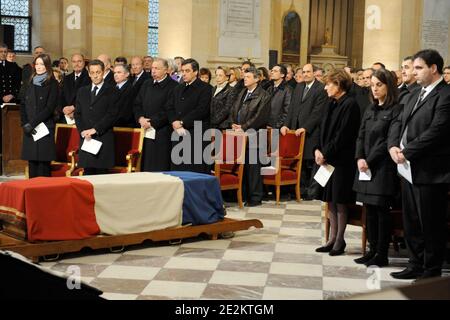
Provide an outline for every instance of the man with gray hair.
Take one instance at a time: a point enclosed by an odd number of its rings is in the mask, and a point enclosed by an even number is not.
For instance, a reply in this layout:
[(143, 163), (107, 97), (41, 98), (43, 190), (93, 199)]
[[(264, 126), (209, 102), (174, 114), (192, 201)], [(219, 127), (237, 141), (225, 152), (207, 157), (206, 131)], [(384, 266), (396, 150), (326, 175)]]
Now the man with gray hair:
[(151, 78), (150, 74), (144, 71), (144, 63), (142, 58), (138, 56), (136, 56), (131, 59), (131, 72), (133, 76), (132, 78), (132, 82), (136, 95), (140, 90), (145, 81), (146, 81)]
[(165, 107), (166, 103), (173, 94), (173, 91), (179, 84), (168, 75), (168, 64), (167, 60), (157, 58), (153, 60), (152, 69), (152, 74), (153, 80), (146, 81), (138, 94), (134, 103), (134, 113), (135, 119), (144, 130), (155, 130), (155, 135), (154, 139), (144, 138), (144, 145), (142, 163), (142, 171), (147, 172), (158, 172), (170, 170), (171, 136), (172, 131), (169, 123), (167, 111)]
[(114, 87), (115, 85), (114, 77), (113, 73), (111, 69), (112, 65), (112, 61), (110, 57), (109, 56), (105, 54), (100, 54), (97, 59), (103, 62), (105, 68), (104, 78), (105, 84), (106, 82), (109, 86)]

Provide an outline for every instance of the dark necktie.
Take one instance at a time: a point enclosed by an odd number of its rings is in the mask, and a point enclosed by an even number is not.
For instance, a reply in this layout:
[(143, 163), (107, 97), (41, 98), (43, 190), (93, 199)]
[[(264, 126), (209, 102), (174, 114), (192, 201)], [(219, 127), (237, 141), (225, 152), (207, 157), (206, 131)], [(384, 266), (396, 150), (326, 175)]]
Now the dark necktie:
[(78, 80), (79, 76), (76, 76), (75, 74), (75, 82)]
[(309, 86), (306, 86), (303, 94), (302, 101), (303, 102), (307, 96), (308, 93), (310, 89)]
[(247, 92), (247, 94), (244, 100), (244, 102), (248, 101), (251, 97), (252, 93), (251, 92)]
[[(412, 110), (411, 114), (408, 116), (411, 116), (418, 107), (424, 96), (426, 92), (426, 90), (427, 89), (423, 88), (413, 109)], [(408, 125), (405, 129), (402, 139), (402, 142), (403, 146), (406, 146), (408, 142), (407, 137), (408, 129)]]
[(98, 87), (96, 85), (91, 93), (91, 98), (92, 98), (91, 100), (92, 102), (95, 98), (97, 94)]

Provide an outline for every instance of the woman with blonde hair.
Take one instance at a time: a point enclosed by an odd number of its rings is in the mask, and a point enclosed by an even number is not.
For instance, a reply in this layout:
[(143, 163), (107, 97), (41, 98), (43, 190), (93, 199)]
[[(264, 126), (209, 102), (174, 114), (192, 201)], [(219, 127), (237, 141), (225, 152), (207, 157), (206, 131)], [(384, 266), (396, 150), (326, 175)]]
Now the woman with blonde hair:
[(231, 67), (229, 71), (229, 84), (231, 87), (235, 87), (237, 83), (241, 80), (241, 72), (240, 68), (236, 67)]

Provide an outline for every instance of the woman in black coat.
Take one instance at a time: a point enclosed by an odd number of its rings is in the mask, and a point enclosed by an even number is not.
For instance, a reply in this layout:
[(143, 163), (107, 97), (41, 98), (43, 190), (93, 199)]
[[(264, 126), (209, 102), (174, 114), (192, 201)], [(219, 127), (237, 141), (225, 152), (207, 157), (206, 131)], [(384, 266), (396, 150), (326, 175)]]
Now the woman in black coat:
[[(391, 226), (390, 209), (399, 186), (396, 167), (389, 154), (387, 141), (391, 126), (398, 116), (401, 109), (397, 103), (398, 93), (392, 74), (383, 68), (375, 72), (371, 81), (371, 98), (373, 103), (364, 114), (357, 142), (356, 157), (358, 164), (358, 169), (354, 184), (354, 189), (357, 193), (357, 201), (362, 203), (366, 206), (368, 235), (370, 246), (369, 252), (364, 256), (355, 260), (356, 263), (382, 267), (388, 265), (388, 251), (391, 233)], [(361, 181), (360, 172), (369, 174), (371, 181)]]
[[(58, 84), (54, 77), (51, 65), (51, 59), (47, 54), (41, 54), (34, 60), (35, 70), (24, 96), (24, 103), (21, 109), (21, 123), (24, 132), (22, 150), (22, 159), (28, 161), (29, 167), (29, 178), (42, 177), (51, 177), (51, 168), (50, 164), (56, 157), (56, 150), (54, 136), (55, 127), (54, 114), (57, 107), (58, 99)], [(34, 142), (33, 134), (36, 134), (36, 127), (43, 124), (47, 127), (49, 134)]]
[(211, 128), (216, 129), (223, 130), (228, 129), (231, 125), (228, 120), (229, 119), (230, 111), (227, 107), (227, 100), (230, 93), (233, 88), (228, 84), (229, 76), (229, 70), (223, 67), (218, 67), (215, 72), (216, 76), (216, 86), (213, 90), (213, 97), (211, 103), (211, 112), (210, 114)]
[(346, 246), (344, 235), (348, 218), (348, 204), (355, 204), (355, 195), (352, 189), (354, 173), (356, 169), (354, 158), (356, 141), (360, 122), (360, 113), (358, 105), (355, 100), (347, 95), (352, 83), (350, 76), (343, 70), (337, 70), (327, 76), (325, 89), (331, 101), (327, 109), (321, 126), (320, 143), (315, 149), (315, 160), (318, 166), (331, 165), (336, 168), (324, 189), (322, 200), (328, 203), (330, 224), (331, 229), (329, 242), (325, 246), (318, 248), (316, 252), (328, 252), (332, 257), (343, 254)]

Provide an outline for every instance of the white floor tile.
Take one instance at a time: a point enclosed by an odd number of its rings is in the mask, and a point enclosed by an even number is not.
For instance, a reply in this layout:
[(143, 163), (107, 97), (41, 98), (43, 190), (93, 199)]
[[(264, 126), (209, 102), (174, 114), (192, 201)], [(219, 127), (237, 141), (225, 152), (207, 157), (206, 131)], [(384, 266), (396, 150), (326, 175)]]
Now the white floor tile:
[(160, 247), (154, 247), (136, 250), (131, 250), (124, 253), (124, 254), (129, 255), (148, 256), (152, 256), (169, 257), (173, 256), (176, 251), (178, 251), (179, 247), (180, 246), (162, 246)]
[(272, 262), (270, 270), (270, 274), (289, 275), (303, 276), (316, 277), (323, 277), (323, 269), (322, 265), (302, 264), (286, 263)]
[(135, 300), (139, 297), (136, 295), (126, 294), (108, 293), (104, 293), (101, 297), (105, 299), (115, 301), (131, 300)]
[(264, 287), (266, 283), (268, 275), (261, 273), (241, 272), (219, 271), (215, 271), (212, 277), (209, 282), (211, 284), (235, 285), (246, 286), (253, 286)]
[(267, 262), (271, 262), (274, 254), (273, 252), (252, 251), (236, 250), (227, 250), (224, 255), (223, 259), (226, 260), (244, 261)]
[(320, 237), (323, 235), (322, 234), (321, 230), (313, 229), (309, 229), (289, 228), (280, 228), (280, 234), (285, 235), (297, 236), (312, 237)]
[(161, 269), (160, 268), (146, 267), (142, 267), (122, 266), (115, 265), (107, 267), (103, 272), (99, 274), (99, 278), (123, 279), (140, 280), (152, 280)]
[(163, 281), (158, 281), (154, 280), (144, 289), (141, 295), (148, 296), (159, 296), (163, 297), (184, 298), (200, 298), (207, 285), (208, 284), (202, 283), (185, 282)]
[(285, 209), (271, 208), (267, 208), (253, 207), (248, 209), (248, 213), (257, 214), (267, 214), (278, 215), (282, 215), (285, 213)]
[(181, 247), (186, 248), (211, 249), (226, 250), (229, 246), (231, 242), (231, 240), (219, 240), (211, 241), (206, 241), (195, 242), (183, 244), (182, 243)]
[(220, 262), (220, 260), (218, 259), (194, 258), (180, 257), (172, 257), (163, 268), (179, 269), (196, 270), (207, 270), (205, 271), (215, 270)]
[(323, 291), (342, 292), (350, 292), (354, 293), (363, 292), (370, 292), (375, 290), (371, 290), (370, 280), (369, 279), (370, 275), (368, 273), (368, 279), (355, 279), (343, 278), (323, 277)]
[(313, 290), (290, 288), (265, 287), (263, 296), (263, 300), (323, 300), (323, 295), (322, 291), (318, 290)]

